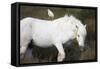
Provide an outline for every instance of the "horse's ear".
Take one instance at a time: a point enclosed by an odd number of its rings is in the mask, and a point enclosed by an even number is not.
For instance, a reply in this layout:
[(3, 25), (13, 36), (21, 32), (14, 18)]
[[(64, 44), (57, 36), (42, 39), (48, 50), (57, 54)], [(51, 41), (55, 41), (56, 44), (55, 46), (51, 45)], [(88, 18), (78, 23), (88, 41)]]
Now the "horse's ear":
[(85, 24), (84, 26), (86, 29), (87, 24)]

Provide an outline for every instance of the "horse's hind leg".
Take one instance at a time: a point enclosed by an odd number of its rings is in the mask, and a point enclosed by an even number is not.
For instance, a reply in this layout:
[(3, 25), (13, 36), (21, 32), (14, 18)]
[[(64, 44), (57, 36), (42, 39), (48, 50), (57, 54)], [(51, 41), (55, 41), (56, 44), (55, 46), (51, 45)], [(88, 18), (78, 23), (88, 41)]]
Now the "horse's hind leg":
[(20, 59), (23, 59), (27, 48), (28, 46), (27, 44), (26, 46), (22, 46), (20, 49)]
[(27, 41), (23, 40), (22, 44), (21, 42), (20, 51), (20, 59), (24, 59), (24, 56), (26, 51), (28, 47), (28, 45), (30, 41), (29, 40)]
[(55, 43), (55, 45), (58, 51), (58, 55), (57, 60), (59, 62), (63, 61), (65, 57), (65, 53), (63, 47), (64, 46), (60, 43)]

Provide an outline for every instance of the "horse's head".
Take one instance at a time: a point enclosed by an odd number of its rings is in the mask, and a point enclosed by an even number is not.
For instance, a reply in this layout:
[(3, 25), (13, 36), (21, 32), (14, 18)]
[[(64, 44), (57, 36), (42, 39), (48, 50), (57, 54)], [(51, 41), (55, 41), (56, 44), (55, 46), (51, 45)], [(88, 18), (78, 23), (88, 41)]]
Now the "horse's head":
[(84, 50), (85, 44), (85, 40), (87, 33), (86, 29), (86, 25), (82, 25), (84, 26), (80, 26), (78, 29), (77, 35), (76, 38), (78, 42), (79, 46), (82, 52)]
[(74, 36), (75, 34), (74, 38), (76, 38), (78, 42), (78, 44), (81, 49), (81, 50), (85, 50), (83, 49), (85, 46), (85, 40), (87, 33), (86, 29), (86, 25), (83, 25), (81, 21), (73, 16), (69, 16), (69, 19), (70, 23), (75, 27), (72, 29), (77, 29), (76, 33), (74, 30)]

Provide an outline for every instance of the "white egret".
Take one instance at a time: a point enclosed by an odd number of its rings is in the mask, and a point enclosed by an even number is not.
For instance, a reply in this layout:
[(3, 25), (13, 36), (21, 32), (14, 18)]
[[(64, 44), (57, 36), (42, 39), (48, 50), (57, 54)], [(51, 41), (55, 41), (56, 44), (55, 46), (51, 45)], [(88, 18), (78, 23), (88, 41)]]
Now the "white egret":
[(52, 19), (54, 18), (54, 14), (49, 8), (48, 10), (48, 14), (51, 20)]

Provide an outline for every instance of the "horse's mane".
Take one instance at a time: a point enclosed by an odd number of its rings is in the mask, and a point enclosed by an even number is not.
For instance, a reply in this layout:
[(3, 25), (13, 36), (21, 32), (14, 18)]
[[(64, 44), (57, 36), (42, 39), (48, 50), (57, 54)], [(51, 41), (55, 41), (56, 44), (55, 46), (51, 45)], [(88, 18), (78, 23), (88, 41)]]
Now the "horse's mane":
[(82, 22), (81, 21), (73, 16), (70, 16), (70, 19), (72, 22), (74, 24), (79, 28), (82, 34), (88, 34), (86, 32), (86, 28), (84, 26), (86, 25), (82, 24)]
[(54, 23), (66, 23), (68, 20), (68, 16), (66, 14), (65, 16), (58, 18), (52, 21)]
[(69, 15), (69, 20), (73, 22), (70, 22), (78, 26), (79, 27), (83, 27), (84, 26), (80, 20), (75, 17), (71, 15), (70, 17)]
[(73, 23), (73, 24), (78, 26), (79, 28), (81, 26), (82, 28), (83, 25), (81, 21), (72, 15), (68, 16), (67, 14), (63, 17), (61, 17), (52, 21), (55, 23)]

